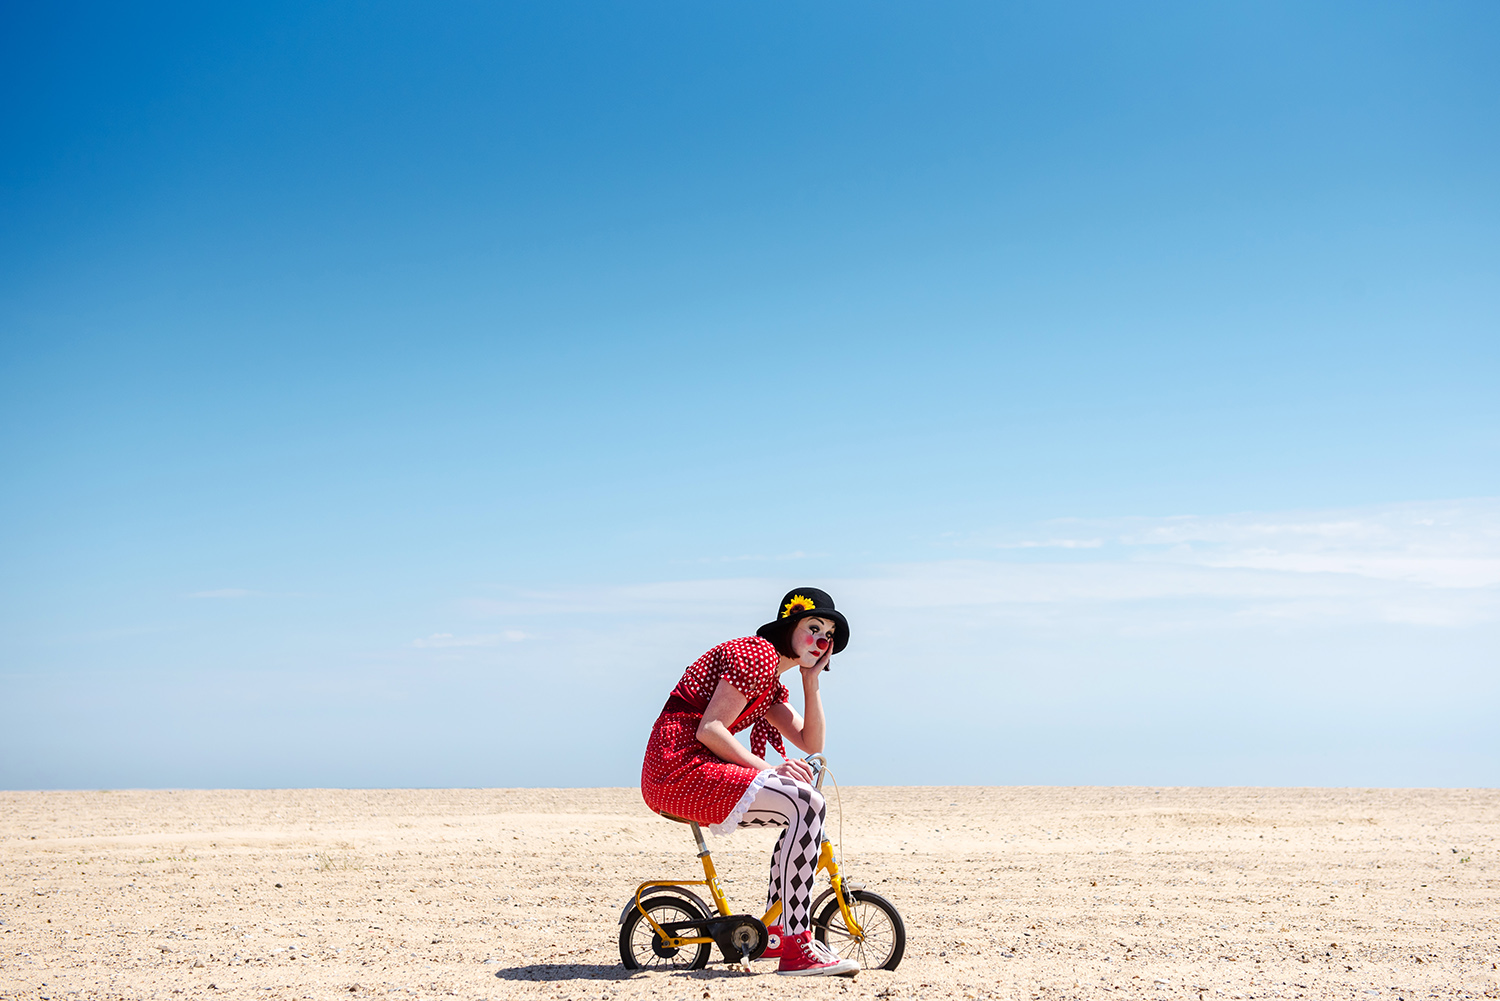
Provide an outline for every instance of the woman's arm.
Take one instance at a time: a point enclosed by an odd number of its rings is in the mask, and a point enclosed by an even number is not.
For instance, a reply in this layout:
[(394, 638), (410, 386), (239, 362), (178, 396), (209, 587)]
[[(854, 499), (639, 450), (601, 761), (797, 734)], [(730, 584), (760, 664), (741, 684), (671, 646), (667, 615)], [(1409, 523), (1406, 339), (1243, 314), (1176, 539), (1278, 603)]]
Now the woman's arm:
[[(729, 727), (747, 705), (747, 699), (727, 680), (721, 678), (696, 730), (697, 739), (722, 759), (760, 770), (771, 768), (770, 764), (753, 754), (732, 736)], [(778, 774), (806, 782), (814, 780), (811, 769), (806, 763), (799, 760), (791, 760), (773, 768)]]
[(800, 668), (804, 691), (805, 718), (785, 703), (779, 703), (767, 710), (766, 719), (797, 747), (806, 753), (819, 753), (823, 750), (825, 734), (825, 719), (819, 692), (820, 675), (828, 658), (826, 652), (812, 668)]
[(729, 727), (749, 702), (728, 680), (721, 678), (704, 713), (696, 732), (697, 739), (722, 759), (758, 769), (770, 768), (769, 764), (753, 754), (734, 738)]

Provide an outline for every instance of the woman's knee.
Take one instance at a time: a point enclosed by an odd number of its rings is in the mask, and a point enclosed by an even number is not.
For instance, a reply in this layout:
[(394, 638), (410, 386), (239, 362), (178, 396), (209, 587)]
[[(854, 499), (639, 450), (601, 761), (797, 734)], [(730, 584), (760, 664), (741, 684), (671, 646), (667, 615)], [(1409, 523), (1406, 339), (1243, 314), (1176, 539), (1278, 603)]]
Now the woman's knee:
[(783, 794), (798, 804), (804, 803), (820, 818), (826, 816), (826, 802), (819, 791), (809, 783), (793, 779), (787, 778), (782, 781), (795, 788), (790, 791), (783, 787)]

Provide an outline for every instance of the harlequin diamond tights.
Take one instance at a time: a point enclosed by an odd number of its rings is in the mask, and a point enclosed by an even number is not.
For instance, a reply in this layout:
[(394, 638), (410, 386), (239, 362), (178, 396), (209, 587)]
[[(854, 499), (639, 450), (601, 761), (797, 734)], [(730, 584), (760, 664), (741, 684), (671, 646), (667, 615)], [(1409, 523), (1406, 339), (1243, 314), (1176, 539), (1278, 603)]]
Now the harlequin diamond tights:
[(811, 785), (773, 773), (765, 775), (765, 782), (742, 817), (739, 827), (782, 826), (783, 830), (772, 853), (767, 905), (767, 911), (779, 900), (783, 903), (782, 927), (785, 934), (794, 935), (809, 929), (813, 881), (821, 846), (826, 807), (823, 797)]

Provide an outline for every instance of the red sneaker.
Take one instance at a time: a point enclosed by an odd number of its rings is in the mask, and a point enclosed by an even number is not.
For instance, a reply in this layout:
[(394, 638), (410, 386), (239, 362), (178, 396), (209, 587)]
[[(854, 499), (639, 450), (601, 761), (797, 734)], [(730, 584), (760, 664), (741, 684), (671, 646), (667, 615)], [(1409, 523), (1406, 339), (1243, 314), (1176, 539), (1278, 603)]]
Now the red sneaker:
[(810, 928), (804, 932), (780, 938), (782, 945), (778, 974), (798, 976), (841, 975), (852, 975), (860, 970), (859, 962), (852, 959), (841, 959), (833, 953), (822, 943), (816, 941)]
[(784, 942), (782, 926), (778, 924), (767, 926), (767, 946), (760, 958), (765, 959), (780, 959), (783, 955), (783, 946)]

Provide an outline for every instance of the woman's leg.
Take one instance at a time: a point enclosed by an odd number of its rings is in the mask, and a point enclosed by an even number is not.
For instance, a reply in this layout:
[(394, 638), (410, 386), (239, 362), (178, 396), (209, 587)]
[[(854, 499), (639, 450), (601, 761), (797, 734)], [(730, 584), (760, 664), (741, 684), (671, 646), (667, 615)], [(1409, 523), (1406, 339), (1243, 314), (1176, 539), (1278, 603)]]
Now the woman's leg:
[[(764, 913), (769, 913), (773, 906), (781, 899), (781, 858), (787, 830), (782, 830), (771, 853), (767, 901)], [(785, 919), (778, 919), (779, 924)]]
[(821, 794), (810, 785), (774, 773), (766, 776), (765, 783), (742, 818), (740, 826), (784, 826), (773, 853), (768, 898), (768, 909), (779, 899), (783, 904), (782, 924), (785, 935), (795, 935), (811, 928), (811, 891), (821, 845), (826, 806)]

